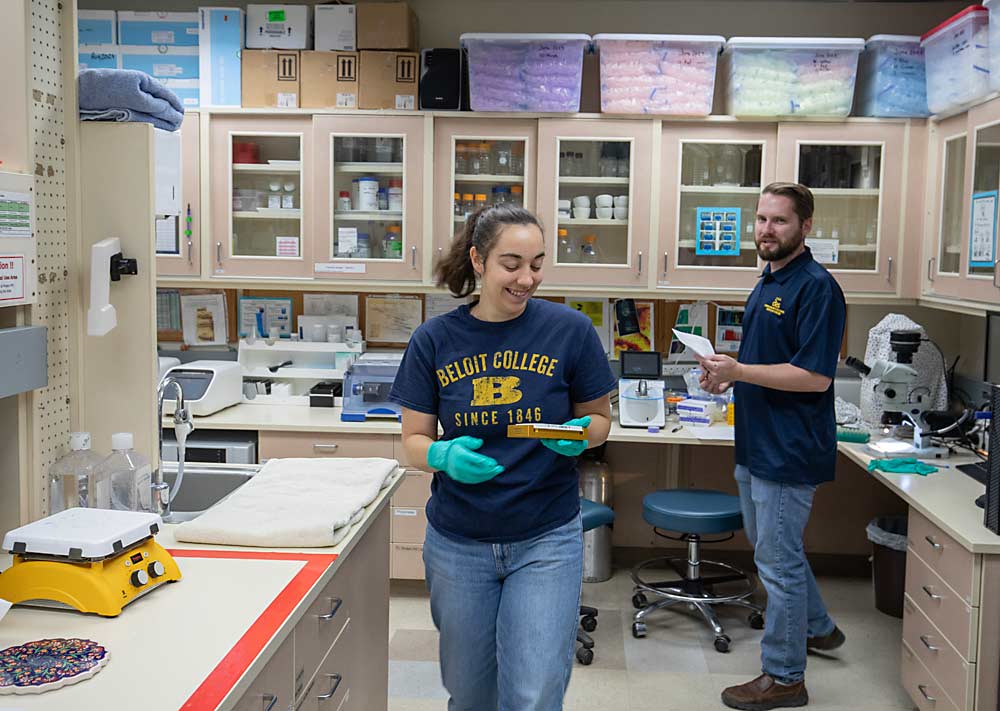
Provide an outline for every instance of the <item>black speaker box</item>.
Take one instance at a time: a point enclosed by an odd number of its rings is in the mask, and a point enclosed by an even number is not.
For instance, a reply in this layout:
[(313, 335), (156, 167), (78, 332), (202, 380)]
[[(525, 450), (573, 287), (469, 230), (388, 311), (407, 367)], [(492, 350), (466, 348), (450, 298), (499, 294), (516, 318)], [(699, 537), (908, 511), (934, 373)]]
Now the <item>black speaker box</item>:
[(463, 53), (460, 49), (446, 48), (430, 48), (421, 50), (421, 68), (419, 86), (419, 99), (420, 109), (429, 110), (462, 110), (463, 80)]

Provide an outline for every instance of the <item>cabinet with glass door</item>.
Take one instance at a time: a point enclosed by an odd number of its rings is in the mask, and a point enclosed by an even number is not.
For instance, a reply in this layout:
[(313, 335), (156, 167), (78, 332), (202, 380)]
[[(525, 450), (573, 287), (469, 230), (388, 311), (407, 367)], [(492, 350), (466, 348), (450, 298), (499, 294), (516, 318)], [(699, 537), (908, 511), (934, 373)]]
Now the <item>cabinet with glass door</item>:
[(318, 150), (316, 161), (316, 192), (319, 204), (314, 214), (316, 237), (314, 277), (358, 280), (379, 279), (418, 281), (422, 278), (421, 200), (424, 117), (351, 117), (339, 115), (318, 115), (313, 121)]
[(933, 189), (929, 192), (931, 203), (927, 212), (930, 216), (927, 228), (931, 238), (922, 279), (924, 292), (930, 295), (961, 299), (962, 285), (961, 272), (963, 237), (966, 233), (964, 217), (967, 213), (966, 189), (967, 115), (962, 114), (931, 124), (929, 145), (931, 170), (928, 171), (928, 180), (932, 181)]
[(997, 249), (998, 195), (1000, 191), (1000, 100), (996, 99), (969, 110), (968, 117), (968, 134), (972, 142), (967, 151), (967, 165), (966, 182), (968, 191), (964, 237), (962, 241), (962, 285), (959, 295), (964, 299), (994, 303), (1000, 302), (1000, 279)]
[(754, 286), (760, 270), (754, 236), (756, 205), (762, 186), (772, 180), (775, 168), (776, 127), (766, 124), (739, 124), (717, 125), (664, 123), (662, 146), (662, 177), (659, 256), (655, 263), (658, 286), (748, 290)]
[(806, 241), (815, 259), (831, 271), (844, 291), (859, 293), (897, 293), (900, 281), (899, 268), (900, 209), (903, 195), (906, 126), (900, 122), (870, 122), (856, 120), (846, 124), (816, 124), (794, 123), (779, 124), (777, 179), (802, 183), (812, 190), (815, 200), (813, 222)]
[(309, 161), (313, 155), (311, 121), (308, 117), (271, 118), (242, 116), (211, 117), (211, 189), (213, 201), (211, 249), (211, 273), (216, 276), (277, 277), (307, 277), (310, 272), (311, 243), (305, 217), (312, 208)]
[(653, 143), (653, 121), (608, 121), (541, 119), (539, 123), (539, 216), (546, 227), (546, 282), (579, 286), (614, 286), (646, 288), (649, 263), (650, 201)]
[(200, 181), (200, 113), (190, 111), (185, 114), (180, 131), (181, 153), (181, 214), (167, 219), (158, 219), (156, 227), (156, 268), (158, 277), (197, 277), (200, 273), (201, 238)]
[(462, 229), (468, 214), (484, 206), (507, 203), (535, 210), (534, 179), (534, 164), (537, 124), (536, 120), (441, 119), (435, 119), (434, 174), (434, 262), (446, 253), (454, 238)]

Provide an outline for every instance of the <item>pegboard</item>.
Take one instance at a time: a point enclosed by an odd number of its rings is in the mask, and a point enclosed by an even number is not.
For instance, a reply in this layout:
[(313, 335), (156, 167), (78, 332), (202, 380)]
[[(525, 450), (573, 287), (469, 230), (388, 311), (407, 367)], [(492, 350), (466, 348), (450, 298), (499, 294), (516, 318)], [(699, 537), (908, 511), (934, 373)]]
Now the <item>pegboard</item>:
[(64, 83), (75, 76), (75, 62), (63, 56), (63, 17), (72, 17), (72, 10), (56, 0), (31, 0), (31, 101), (32, 161), (35, 180), (38, 291), (36, 303), (30, 309), (30, 324), (48, 327), (48, 385), (32, 394), (32, 476), (39, 477), (29, 488), (31, 498), (29, 516), (33, 518), (48, 512), (47, 473), (55, 460), (66, 450), (71, 423), (70, 408), (70, 320), (73, 310), (70, 299), (67, 221), (67, 203)]

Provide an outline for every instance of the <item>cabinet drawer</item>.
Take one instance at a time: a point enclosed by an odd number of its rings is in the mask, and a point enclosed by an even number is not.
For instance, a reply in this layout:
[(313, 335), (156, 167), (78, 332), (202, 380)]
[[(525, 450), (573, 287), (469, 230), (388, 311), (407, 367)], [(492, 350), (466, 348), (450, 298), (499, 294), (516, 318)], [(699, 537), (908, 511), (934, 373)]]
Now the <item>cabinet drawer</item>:
[(261, 459), (297, 457), (374, 457), (393, 458), (392, 435), (342, 434), (327, 434), (319, 432), (259, 432), (259, 455)]
[(392, 497), (391, 505), (401, 507), (424, 507), (430, 497), (433, 475), (419, 470), (406, 470), (403, 481)]
[(904, 640), (901, 652), (901, 680), (904, 687), (916, 706), (921, 711), (959, 711), (952, 701), (944, 694), (940, 686), (930, 673), (923, 665)]
[(424, 541), (427, 523), (425, 508), (399, 507), (392, 506), (391, 511), (392, 516), (391, 523), (391, 542), (396, 543), (413, 543), (422, 544)]
[(911, 598), (905, 596), (903, 608), (903, 639), (948, 696), (960, 708), (964, 708), (974, 697), (975, 665), (965, 661), (916, 606)]
[(410, 579), (421, 580), (425, 579), (425, 572), (422, 554), (423, 544), (393, 543), (391, 547), (390, 557), (391, 577), (395, 579)]
[(295, 628), (295, 697), (299, 697), (316, 672), (326, 654), (351, 617), (351, 602), (349, 581), (339, 572), (324, 589)]
[(944, 635), (965, 659), (972, 662), (976, 661), (977, 632), (979, 613), (979, 608), (970, 607), (911, 549), (907, 555), (906, 568), (906, 592), (921, 611)]
[(315, 676), (306, 688), (301, 698), (295, 707), (296, 711), (346, 711), (352, 708), (350, 686), (353, 675), (353, 666), (356, 662), (353, 658), (358, 652), (354, 637), (360, 631), (353, 628), (352, 621), (348, 619), (339, 636), (322, 661)]
[(908, 532), (908, 544), (937, 575), (951, 586), (965, 602), (974, 607), (979, 605), (978, 597), (980, 584), (980, 566), (976, 556), (962, 547), (947, 534), (924, 516), (911, 507), (909, 515)]
[(289, 708), (293, 700), (293, 634), (278, 649), (234, 707), (235, 711), (263, 711), (267, 709), (279, 711)]

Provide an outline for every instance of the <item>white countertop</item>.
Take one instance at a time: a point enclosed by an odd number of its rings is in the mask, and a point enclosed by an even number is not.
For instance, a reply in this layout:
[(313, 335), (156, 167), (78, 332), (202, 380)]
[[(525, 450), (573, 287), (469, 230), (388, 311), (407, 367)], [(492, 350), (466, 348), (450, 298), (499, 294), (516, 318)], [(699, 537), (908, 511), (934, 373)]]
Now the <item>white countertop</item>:
[[(176, 711), (187, 701), (297, 573), (307, 565), (306, 560), (176, 557), (184, 579), (153, 590), (127, 606), (117, 618), (105, 618), (73, 612), (15, 607), (0, 623), (0, 648), (49, 637), (82, 637), (103, 644), (110, 652), (109, 664), (92, 679), (39, 695), (0, 696), (0, 708), (50, 711), (141, 708), (147, 711)], [(268, 549), (183, 543), (173, 539), (173, 525), (166, 525), (156, 540), (167, 549), (182, 549), (298, 553), (326, 556), (338, 554), (305, 594), (296, 597), (290, 612), (236, 683), (228, 691), (218, 709), (231, 709), (371, 525), (372, 519), (385, 508), (404, 477), (399, 469), (391, 482), (366, 509), (365, 516), (336, 547), (300, 549)], [(10, 566), (10, 556), (0, 556), (0, 569)]]

